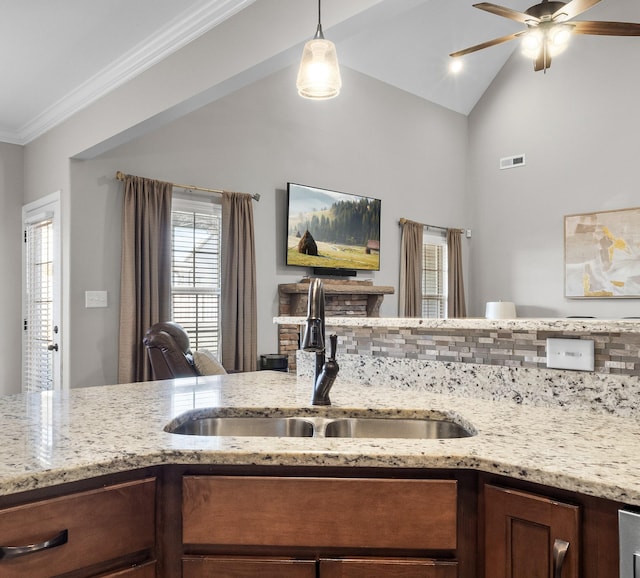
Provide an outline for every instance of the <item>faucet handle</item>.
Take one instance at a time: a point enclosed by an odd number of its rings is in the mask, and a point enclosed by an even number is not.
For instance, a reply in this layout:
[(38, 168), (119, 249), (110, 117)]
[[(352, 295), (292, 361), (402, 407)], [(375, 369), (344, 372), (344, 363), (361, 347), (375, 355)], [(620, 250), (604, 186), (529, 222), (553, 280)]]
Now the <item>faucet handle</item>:
[(331, 334), (330, 337), (330, 348), (329, 359), (334, 360), (335, 360), (336, 356), (337, 346), (337, 340), (338, 338), (337, 334)]
[(308, 319), (303, 338), (302, 348), (304, 351), (319, 352), (323, 352), (325, 348), (324, 339), (321, 322), (321, 319)]

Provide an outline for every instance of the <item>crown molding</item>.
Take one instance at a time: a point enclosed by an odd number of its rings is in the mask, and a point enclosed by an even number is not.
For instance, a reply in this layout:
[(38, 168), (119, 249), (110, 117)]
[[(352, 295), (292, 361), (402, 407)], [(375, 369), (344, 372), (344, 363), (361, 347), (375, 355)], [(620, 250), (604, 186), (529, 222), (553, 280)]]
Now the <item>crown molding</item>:
[(15, 132), (0, 126), (0, 141), (12, 144), (25, 145), (42, 135), (113, 90), (131, 80), (151, 67), (251, 4), (257, 0), (202, 0), (194, 9), (180, 18), (174, 20), (126, 53), (38, 115)]

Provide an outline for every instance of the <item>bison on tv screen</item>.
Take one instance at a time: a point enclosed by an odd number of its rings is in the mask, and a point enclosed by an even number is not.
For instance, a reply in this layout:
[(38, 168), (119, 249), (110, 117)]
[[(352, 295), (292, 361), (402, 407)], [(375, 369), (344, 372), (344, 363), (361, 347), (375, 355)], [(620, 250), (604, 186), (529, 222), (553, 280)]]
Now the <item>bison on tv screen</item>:
[(318, 188), (294, 183), (288, 183), (287, 190), (288, 205), (287, 222), (288, 227), (286, 264), (290, 266), (310, 267), (317, 270), (350, 271), (380, 271), (380, 223), (381, 201), (370, 197)]

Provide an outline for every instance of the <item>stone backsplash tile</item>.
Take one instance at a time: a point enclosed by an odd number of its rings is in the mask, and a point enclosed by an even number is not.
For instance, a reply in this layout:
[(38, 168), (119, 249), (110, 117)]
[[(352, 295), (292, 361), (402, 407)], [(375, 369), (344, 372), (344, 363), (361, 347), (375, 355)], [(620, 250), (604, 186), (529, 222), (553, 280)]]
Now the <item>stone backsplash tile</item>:
[[(546, 368), (546, 338), (572, 338), (593, 340), (595, 351), (595, 372), (640, 376), (640, 335), (623, 333), (593, 334), (587, 332), (567, 333), (546, 331), (472, 330), (439, 330), (420, 328), (339, 327), (334, 330), (339, 335), (339, 350), (352, 354), (363, 354), (386, 358), (415, 359), (539, 369)], [(329, 325), (327, 331), (333, 331)]]

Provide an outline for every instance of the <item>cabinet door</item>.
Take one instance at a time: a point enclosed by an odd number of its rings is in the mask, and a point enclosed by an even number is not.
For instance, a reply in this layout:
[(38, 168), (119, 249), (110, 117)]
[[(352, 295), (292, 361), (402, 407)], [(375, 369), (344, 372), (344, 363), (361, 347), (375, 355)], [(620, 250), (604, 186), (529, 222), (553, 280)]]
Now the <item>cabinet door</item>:
[(320, 578), (369, 578), (373, 577), (380, 578), (457, 578), (457, 563), (452, 561), (441, 561), (421, 559), (374, 559), (359, 558), (355, 559), (320, 559)]
[(182, 578), (246, 578), (259, 576), (261, 578), (316, 578), (316, 561), (266, 557), (262, 558), (258, 557), (253, 558), (243, 557), (189, 556), (182, 559)]
[(579, 528), (580, 516), (579, 507), (562, 503), (537, 495), (486, 485), (484, 489), (485, 541), (485, 578), (577, 578), (580, 555)]

